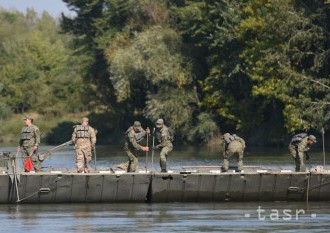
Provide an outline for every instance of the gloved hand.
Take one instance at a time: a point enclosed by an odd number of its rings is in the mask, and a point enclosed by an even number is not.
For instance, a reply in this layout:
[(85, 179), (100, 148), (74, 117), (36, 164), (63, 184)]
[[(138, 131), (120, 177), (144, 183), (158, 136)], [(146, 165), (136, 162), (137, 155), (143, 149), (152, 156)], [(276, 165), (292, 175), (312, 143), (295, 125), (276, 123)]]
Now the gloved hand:
[(92, 146), (91, 150), (93, 151), (91, 152), (95, 152), (95, 146), (96, 145)]
[(142, 147), (142, 150), (145, 151), (149, 151), (149, 147)]

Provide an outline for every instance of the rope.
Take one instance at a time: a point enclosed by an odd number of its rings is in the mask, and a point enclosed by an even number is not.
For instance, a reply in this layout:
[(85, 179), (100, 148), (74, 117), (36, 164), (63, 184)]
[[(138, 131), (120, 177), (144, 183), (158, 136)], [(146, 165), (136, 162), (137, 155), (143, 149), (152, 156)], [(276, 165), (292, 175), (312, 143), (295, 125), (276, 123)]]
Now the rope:
[(18, 203), (19, 203), (26, 199), (27, 199), (35, 195), (36, 194), (37, 194), (41, 191), (39, 190), (35, 192), (28, 196), (24, 198), (19, 200), (19, 199), (15, 202)]

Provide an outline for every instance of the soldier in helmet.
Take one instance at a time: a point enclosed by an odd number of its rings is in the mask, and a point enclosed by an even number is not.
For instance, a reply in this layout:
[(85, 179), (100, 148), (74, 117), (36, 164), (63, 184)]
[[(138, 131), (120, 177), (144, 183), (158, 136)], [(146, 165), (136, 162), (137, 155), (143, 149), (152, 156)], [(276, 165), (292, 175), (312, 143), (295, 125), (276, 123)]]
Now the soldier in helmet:
[(76, 158), (77, 172), (80, 173), (89, 173), (91, 168), (92, 150), (95, 150), (96, 138), (95, 130), (90, 126), (89, 125), (89, 119), (85, 117), (83, 119), (82, 117), (81, 125), (78, 125), (74, 127), (74, 129), (71, 140), (75, 147), (76, 154)]
[(294, 135), (289, 145), (289, 152), (293, 157), (295, 160), (296, 167), (295, 171), (298, 172), (306, 172), (306, 169), (304, 161), (304, 156), (308, 161), (309, 157), (308, 152), (310, 148), (313, 144), (317, 142), (315, 136), (313, 135), (309, 135), (309, 136), (305, 133), (299, 133), (301, 134)]
[(224, 159), (222, 171), (227, 172), (229, 168), (229, 160), (234, 154), (237, 158), (237, 163), (238, 169), (239, 171), (243, 170), (243, 160), (245, 145), (245, 141), (241, 138), (239, 137), (235, 134), (232, 135), (228, 133), (223, 134), (224, 150)]
[(173, 139), (170, 132), (169, 128), (165, 125), (164, 126), (164, 121), (163, 119), (159, 119), (156, 121), (156, 125), (155, 136), (158, 142), (158, 145), (154, 146), (153, 149), (161, 149), (160, 156), (160, 162), (161, 172), (167, 172), (167, 157), (170, 151), (172, 151), (173, 147), (172, 141)]
[(19, 145), (17, 149), (17, 152), (19, 152), (21, 147), (23, 148), (23, 153), (22, 151), (23, 159), (23, 160), (24, 165), (29, 156), (36, 172), (40, 172), (40, 162), (39, 164), (37, 153), (38, 147), (40, 143), (40, 132), (38, 127), (34, 125), (33, 124), (33, 117), (29, 115), (25, 116), (23, 120), (24, 120), (25, 127), (22, 128), (19, 141)]
[(150, 134), (150, 130), (147, 127), (146, 131), (142, 128), (141, 124), (139, 121), (135, 121), (133, 125), (134, 126), (129, 127), (126, 133), (124, 149), (127, 154), (129, 160), (128, 165), (127, 172), (135, 172), (138, 165), (138, 160), (136, 156), (137, 152), (140, 151), (149, 151), (149, 147), (145, 147), (139, 144), (143, 140), (146, 135), (146, 134)]

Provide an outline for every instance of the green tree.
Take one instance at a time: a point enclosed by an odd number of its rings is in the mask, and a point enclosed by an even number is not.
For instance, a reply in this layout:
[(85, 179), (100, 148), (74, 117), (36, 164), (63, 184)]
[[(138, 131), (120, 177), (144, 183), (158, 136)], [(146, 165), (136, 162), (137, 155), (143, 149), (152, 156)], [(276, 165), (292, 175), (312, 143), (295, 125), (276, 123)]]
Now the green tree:
[[(194, 123), (194, 118), (199, 111), (196, 79), (192, 72), (192, 62), (185, 52), (186, 47), (182, 42), (181, 35), (172, 27), (169, 17), (168, 2), (160, 0), (154, 1), (150, 0), (128, 1), (118, 0), (78, 1), (64, 0), (78, 15), (74, 18), (63, 17), (62, 24), (63, 31), (75, 33), (75, 45), (81, 52), (80, 56), (88, 58), (89, 64), (86, 63), (86, 79), (90, 84), (95, 86), (96, 93), (92, 94), (98, 99), (96, 110), (102, 107), (117, 117), (116, 127), (124, 125), (133, 119), (143, 117), (153, 121), (161, 117), (174, 129), (179, 129), (182, 135), (186, 135)], [(95, 67), (100, 68), (95, 72)]]
[(25, 15), (15, 12), (0, 11), (1, 43), (1, 52), (0, 59), (1, 63), (0, 74), (2, 87), (0, 91), (0, 99), (15, 112), (20, 113), (27, 111), (36, 111), (43, 114), (60, 115), (64, 113), (77, 111), (82, 108), (80, 94), (83, 85), (77, 71), (77, 67), (71, 58), (72, 51), (68, 48), (70, 41), (70, 36), (58, 34), (59, 26), (55, 19), (46, 13), (42, 14), (39, 18), (33, 10), (28, 10)]
[(329, 72), (329, 38), (328, 34), (329, 22), (328, 6), (320, 1), (292, 1), (252, 0), (240, 2), (227, 0), (223, 1), (188, 1), (181, 1), (173, 7), (175, 14), (174, 18), (178, 24), (186, 43), (192, 43), (206, 52), (202, 53), (209, 67), (207, 76), (201, 82), (203, 100), (201, 106), (219, 115), (219, 121), (254, 135), (259, 134), (259, 138), (278, 138), (285, 133), (283, 127), (289, 131), (293, 131), (311, 128), (311, 122), (316, 120), (311, 113), (317, 105), (324, 109), (328, 109), (327, 101), (329, 92), (327, 88)]

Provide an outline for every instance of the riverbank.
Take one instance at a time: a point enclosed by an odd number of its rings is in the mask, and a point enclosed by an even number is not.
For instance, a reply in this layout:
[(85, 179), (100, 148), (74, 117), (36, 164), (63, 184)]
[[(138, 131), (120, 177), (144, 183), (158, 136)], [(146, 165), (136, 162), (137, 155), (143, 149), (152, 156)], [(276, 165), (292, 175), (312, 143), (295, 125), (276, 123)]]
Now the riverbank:
[[(83, 114), (69, 114), (59, 117), (50, 117), (42, 115), (35, 113), (28, 113), (25, 115), (32, 115), (35, 119), (35, 124), (39, 127), (41, 135), (41, 139), (42, 143), (47, 144), (54, 144), (65, 141), (69, 140), (71, 135), (73, 126), (79, 123), (82, 116), (86, 116)], [(24, 124), (23, 119), (24, 115), (20, 114), (13, 114), (10, 118), (1, 121), (0, 128), (0, 143), (3, 145), (16, 145), (18, 141), (20, 132)]]

